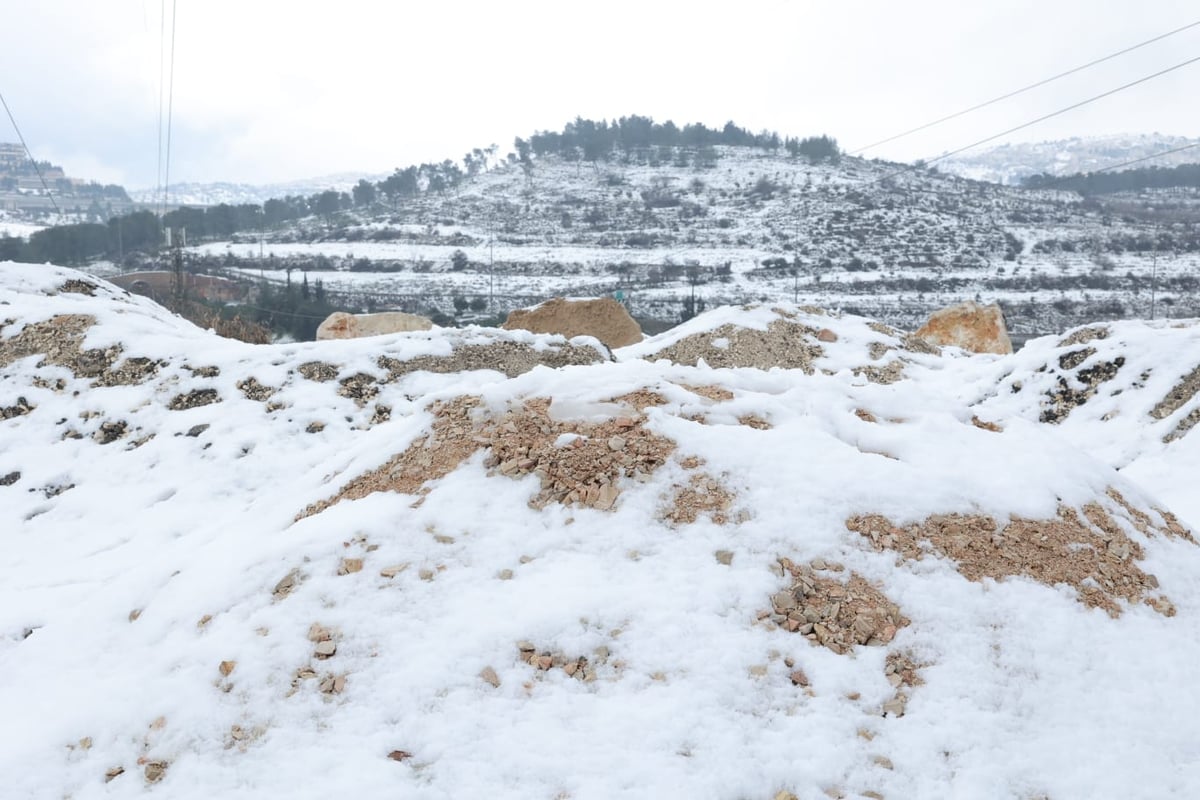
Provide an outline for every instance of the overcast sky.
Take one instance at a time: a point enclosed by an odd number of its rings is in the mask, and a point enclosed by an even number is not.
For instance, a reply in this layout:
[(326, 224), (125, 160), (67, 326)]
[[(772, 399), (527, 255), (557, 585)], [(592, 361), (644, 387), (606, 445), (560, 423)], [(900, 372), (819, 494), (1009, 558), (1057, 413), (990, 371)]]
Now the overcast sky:
[[(456, 2), (452, 0), (177, 0), (171, 180), (261, 183), (356, 171), (379, 173), (420, 161), (459, 159), (470, 149), (496, 143), (505, 154), (516, 136), (561, 126), (578, 115), (596, 119), (634, 114), (718, 126), (731, 119), (744, 127), (800, 136), (827, 133), (853, 149), (1200, 19), (1195, 0), (909, 0), (905, 2), (748, 0), (738, 3), (603, 0), (599, 2)], [(157, 183), (162, 0), (4, 0), (0, 87), (37, 158), (61, 163), (70, 175), (143, 188)], [(1200, 26), (1029, 94), (867, 153), (902, 160), (937, 155), (1200, 54)], [(1014, 135), (1012, 140), (1038, 140), (1126, 131), (1200, 136), (1199, 63)], [(0, 141), (16, 140), (7, 119), (0, 118)], [(166, 1), (168, 59), (172, 1)]]

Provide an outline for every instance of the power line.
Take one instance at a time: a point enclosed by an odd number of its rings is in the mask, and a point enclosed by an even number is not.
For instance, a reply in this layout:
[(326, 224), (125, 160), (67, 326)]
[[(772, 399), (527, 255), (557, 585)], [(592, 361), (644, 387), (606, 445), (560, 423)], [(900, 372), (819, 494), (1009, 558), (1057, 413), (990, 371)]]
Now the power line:
[(1048, 84), (1052, 82), (1105, 62), (1171, 36), (1200, 25), (1199, 20), (1084, 64), (967, 108), (886, 138), (850, 152), (850, 155), (856, 155), (883, 144), (894, 141), (1003, 101)]
[(175, 42), (176, 20), (177, 0), (172, 0), (171, 52), (170, 60), (166, 138), (166, 147), (163, 195), (163, 213), (169, 201), (169, 177), (171, 153), (171, 144), (173, 101), (173, 87), (175, 56)]
[(165, 36), (166, 0), (161, 0), (160, 7), (160, 60), (158, 118), (157, 164), (156, 171), (156, 195), (158, 202), (160, 217), (164, 210), (162, 190), (163, 120), (164, 94)]
[(42, 185), (56, 212), (61, 216), (62, 213), (45, 179), (38, 163), (34, 158), (17, 124), (16, 120), (2, 94), (0, 92), (0, 103), (4, 108), (27, 156), (32, 163)]
[(1200, 55), (1086, 99), (1036, 118), (998, 133), (994, 134), (931, 159), (927, 159), (920, 165), (914, 164), (880, 177), (875, 182), (883, 180), (936, 163), (970, 149), (995, 140), (1115, 94), (1140, 84), (1200, 61)]

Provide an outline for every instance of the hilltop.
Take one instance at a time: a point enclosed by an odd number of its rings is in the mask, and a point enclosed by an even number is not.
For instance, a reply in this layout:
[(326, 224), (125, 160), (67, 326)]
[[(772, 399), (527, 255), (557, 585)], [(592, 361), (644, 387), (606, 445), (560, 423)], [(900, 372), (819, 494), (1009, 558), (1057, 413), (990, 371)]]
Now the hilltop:
[(872, 319), (784, 303), (714, 309), (663, 335), (610, 353), (596, 341), (466, 327), (345, 341), (253, 346), (219, 338), (109, 284), (70, 269), (0, 264), (0, 581), (0, 694), (9, 722), (0, 731), (6, 791), (21, 797), (319, 798), (338, 795), (502, 798), (787, 797), (1192, 798), (1200, 788), (1191, 743), (1200, 732), (1200, 704), (1187, 678), (1200, 656), (1200, 549), (1196, 545), (1200, 328), (1193, 323), (1114, 322), (1032, 342), (1016, 356), (979, 356), (929, 346)]

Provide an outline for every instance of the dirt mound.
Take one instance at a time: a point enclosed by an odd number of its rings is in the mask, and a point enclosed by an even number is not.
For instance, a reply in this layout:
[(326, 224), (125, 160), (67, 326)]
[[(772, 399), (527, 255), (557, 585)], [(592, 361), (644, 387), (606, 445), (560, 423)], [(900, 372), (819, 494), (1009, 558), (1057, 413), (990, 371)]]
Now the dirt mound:
[(531, 309), (519, 309), (511, 312), (501, 328), (508, 330), (525, 330), (536, 333), (560, 334), (568, 338), (583, 335), (594, 336), (611, 349), (637, 343), (642, 340), (642, 333), (639, 325), (629, 314), (625, 307), (614, 299), (606, 297), (592, 300), (570, 300), (555, 298)]
[(83, 343), (86, 332), (97, 322), (91, 315), (69, 314), (56, 316), (48, 320), (27, 325), (13, 337), (0, 341), (0, 368), (17, 360), (36, 355), (45, 356), (39, 367), (53, 365), (67, 368), (78, 377), (92, 379), (94, 385), (109, 386), (140, 384), (156, 373), (159, 365), (147, 358), (128, 358), (118, 364), (122, 351), (121, 345), (83, 350)]
[(537, 366), (558, 367), (593, 364), (609, 360), (609, 354), (594, 346), (560, 342), (539, 346), (499, 338), (487, 344), (457, 344), (450, 355), (427, 355), (406, 359), (382, 356), (378, 360), (378, 366), (388, 372), (387, 382), (394, 381), (411, 372), (426, 371), (437, 373), (451, 373), (474, 370), (491, 369), (512, 377), (525, 373)]
[(332, 498), (313, 504), (298, 515), (297, 520), (318, 513), (343, 500), (358, 499), (382, 490), (416, 495), (427, 482), (446, 476), (479, 449), (489, 450), (485, 465), (495, 474), (516, 478), (531, 474), (539, 478), (542, 489), (529, 501), (532, 507), (541, 508), (552, 502), (610, 510), (621, 493), (620, 480), (643, 479), (667, 461), (675, 443), (644, 428), (643, 407), (656, 404), (653, 397), (636, 394), (611, 399), (627, 407), (629, 413), (601, 422), (558, 421), (549, 416), (550, 399), (533, 398), (496, 416), (481, 413), (477, 397), (461, 397), (432, 407), (435, 420), (429, 433), (380, 467), (355, 478)]
[(720, 368), (737, 367), (801, 369), (809, 375), (815, 371), (813, 361), (824, 353), (818, 339), (820, 329), (781, 317), (769, 323), (765, 331), (727, 323), (712, 330), (690, 335), (656, 352), (645, 356), (646, 360), (666, 359), (678, 364), (694, 366), (702, 359), (710, 366)]
[(1132, 540), (1109, 512), (1118, 513), (1126, 523), (1146, 535), (1178, 536), (1193, 541), (1191, 535), (1173, 518), (1160, 512), (1161, 524), (1129, 505), (1119, 493), (1109, 490), (1116, 509), (1107, 509), (1097, 502), (1086, 504), (1079, 512), (1067, 506), (1060, 507), (1056, 518), (1039, 520), (1014, 517), (1002, 528), (991, 516), (954, 514), (931, 516), (919, 523), (902, 527), (879, 515), (861, 515), (847, 519), (847, 528), (869, 538), (876, 550), (893, 549), (908, 559), (921, 560), (931, 545), (935, 552), (954, 561), (959, 572), (970, 581), (1024, 576), (1049, 586), (1068, 584), (1076, 590), (1079, 600), (1087, 606), (1101, 608), (1115, 618), (1123, 611), (1118, 601), (1143, 602), (1167, 616), (1174, 615), (1174, 606), (1162, 595), (1149, 596), (1158, 588), (1157, 578), (1142, 571), (1137, 563), (1144, 555), (1142, 545)]

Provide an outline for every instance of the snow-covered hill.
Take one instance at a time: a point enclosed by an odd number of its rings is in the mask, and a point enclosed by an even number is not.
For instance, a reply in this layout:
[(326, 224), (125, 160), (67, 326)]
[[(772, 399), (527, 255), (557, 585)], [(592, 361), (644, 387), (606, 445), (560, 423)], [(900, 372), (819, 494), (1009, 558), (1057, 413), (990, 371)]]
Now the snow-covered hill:
[[(255, 346), (220, 339), (110, 285), (68, 269), (0, 264), (0, 700), (7, 714), (0, 738), (5, 791), (15, 797), (317, 798), (335, 796), (449, 798), (763, 797), (1191, 798), (1199, 791), (1200, 695), (1188, 688), (1200, 653), (1200, 553), (1187, 526), (1200, 521), (1191, 481), (1200, 460), (1194, 434), (1168, 435), (1200, 408), (1192, 386), (1200, 327), (1125, 323), (1035, 343), (1011, 358), (938, 350), (863, 317), (783, 304), (712, 310), (675, 330), (609, 355), (597, 342), (476, 329), (431, 331), (340, 342)], [(1051, 420), (1059, 378), (1084, 398)]]
[[(1037, 174), (1066, 175), (1110, 168), (1118, 164), (1155, 155), (1170, 150), (1200, 143), (1200, 139), (1153, 133), (1082, 137), (1043, 142), (1006, 144), (956, 155), (939, 162), (938, 168), (968, 178), (1018, 186), (1024, 178)], [(1154, 166), (1167, 167), (1200, 161), (1200, 149), (1190, 149), (1141, 163), (1139, 167)]]
[[(201, 183), (191, 182), (170, 185), (168, 195), (171, 205), (200, 206), (209, 206), (223, 203), (233, 205), (248, 203), (261, 204), (270, 199), (291, 196), (308, 196), (328, 190), (347, 192), (362, 178), (372, 182), (382, 180), (387, 175), (357, 173), (340, 173), (331, 175), (269, 184), (250, 184), (230, 182)], [(130, 196), (135, 202), (152, 203), (160, 200), (159, 190), (153, 187), (129, 191)]]

